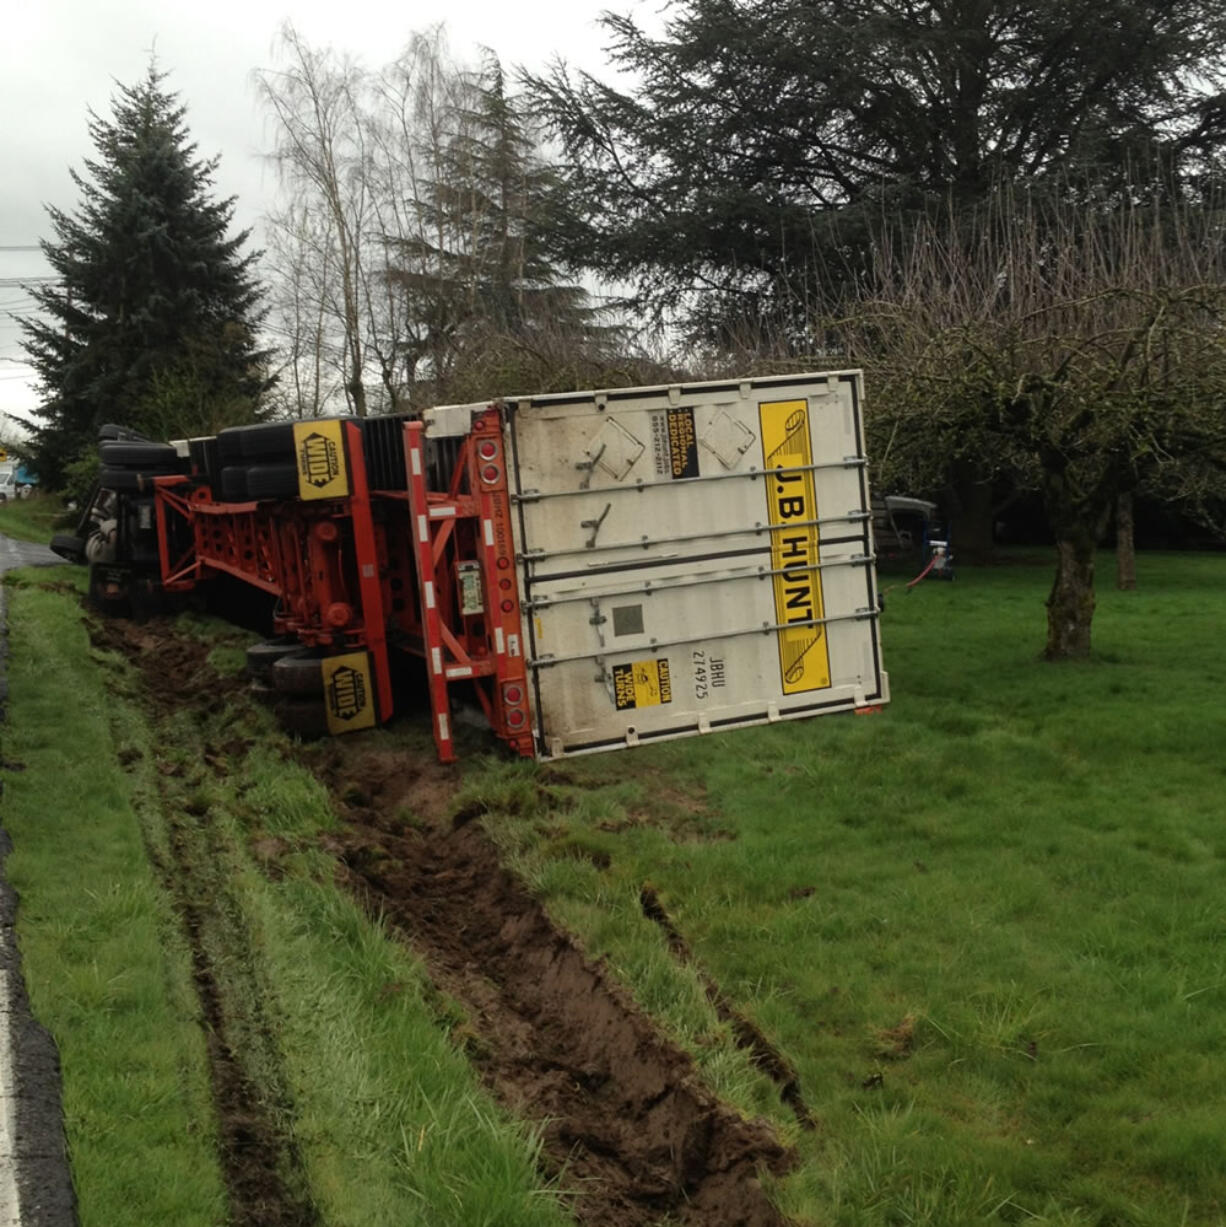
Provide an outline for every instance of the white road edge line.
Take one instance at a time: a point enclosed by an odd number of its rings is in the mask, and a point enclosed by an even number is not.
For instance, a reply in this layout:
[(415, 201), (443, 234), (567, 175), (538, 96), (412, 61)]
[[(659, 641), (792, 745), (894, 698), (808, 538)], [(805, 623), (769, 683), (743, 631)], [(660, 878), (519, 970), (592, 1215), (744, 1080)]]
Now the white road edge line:
[[(19, 1192), (17, 1180), (18, 1159), (16, 1141), (16, 1089), (14, 1073), (14, 1057), (10, 1025), (12, 1004), (8, 972), (0, 969), (0, 1222), (17, 1224), (21, 1221)], [(0, 926), (0, 954), (8, 946), (10, 939), (7, 928)]]

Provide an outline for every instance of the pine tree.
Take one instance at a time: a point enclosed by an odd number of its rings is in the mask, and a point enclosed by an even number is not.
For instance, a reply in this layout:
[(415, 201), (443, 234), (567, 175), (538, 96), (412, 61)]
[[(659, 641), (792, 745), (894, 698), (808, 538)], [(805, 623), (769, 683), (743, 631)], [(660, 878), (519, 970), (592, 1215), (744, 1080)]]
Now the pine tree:
[(250, 232), (228, 236), (235, 200), (215, 200), (210, 193), (218, 159), (200, 160), (184, 125), (186, 110), (164, 86), (165, 76), (154, 65), (136, 86), (121, 86), (108, 120), (91, 113), (89, 130), (97, 156), (85, 162), (85, 173), (71, 172), (82, 199), (75, 213), (48, 207), (54, 238), (41, 244), (59, 283), (34, 292), (42, 317), (23, 320), (24, 346), (40, 378), (43, 396), (32, 456), (44, 484), (61, 487), (68, 467), (92, 448), (99, 425), (110, 421), (160, 436), (203, 434), (256, 416), (259, 397), (267, 385), (255, 331), (260, 319), (260, 290), (251, 271), (256, 253), (242, 254)]

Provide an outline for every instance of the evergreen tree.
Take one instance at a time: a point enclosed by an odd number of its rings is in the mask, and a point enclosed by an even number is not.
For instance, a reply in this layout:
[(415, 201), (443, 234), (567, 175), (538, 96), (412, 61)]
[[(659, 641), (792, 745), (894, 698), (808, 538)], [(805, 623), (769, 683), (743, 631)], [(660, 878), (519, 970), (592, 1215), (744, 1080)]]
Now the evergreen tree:
[(228, 236), (235, 201), (213, 199), (210, 192), (217, 159), (200, 161), (184, 126), (185, 108), (164, 87), (165, 75), (153, 66), (136, 86), (121, 86), (108, 120), (91, 114), (89, 130), (97, 156), (85, 162), (85, 174), (71, 172), (82, 198), (76, 213), (48, 207), (54, 237), (41, 245), (60, 282), (34, 292), (43, 317), (24, 320), (25, 348), (39, 376), (44, 397), (33, 447), (33, 461), (44, 483), (61, 486), (67, 466), (93, 446), (98, 426), (111, 421), (158, 436), (203, 434), (254, 417), (266, 383), (256, 337), (261, 295), (251, 268), (257, 255), (241, 253), (250, 232)]
[(835, 281), (852, 282), (863, 272), (873, 225), (937, 199), (959, 208), (982, 199), (999, 182), (1089, 184), (1098, 196), (1153, 189), (1164, 175), (1187, 187), (1215, 174), (1226, 131), (1226, 82), (1220, 51), (1226, 32), (1225, 0), (787, 0), (674, 0), (662, 35), (650, 36), (630, 17), (605, 14), (615, 63), (633, 83), (622, 90), (560, 67), (526, 82), (563, 145), (570, 197), (554, 250), (567, 260), (637, 284), (644, 304), (684, 310), (694, 324), (805, 318)]

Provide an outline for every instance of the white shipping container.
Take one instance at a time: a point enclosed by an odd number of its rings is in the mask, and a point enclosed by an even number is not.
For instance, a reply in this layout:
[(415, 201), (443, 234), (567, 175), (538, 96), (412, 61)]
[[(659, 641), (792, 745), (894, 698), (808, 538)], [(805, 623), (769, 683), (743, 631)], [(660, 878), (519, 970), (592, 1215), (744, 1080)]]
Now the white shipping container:
[[(535, 397), (506, 402), (505, 435), (516, 520), (518, 574), (538, 757), (552, 758), (747, 725), (878, 705), (888, 701), (888, 678), (882, 668), (859, 372), (827, 373)], [(428, 434), (453, 434), (460, 423), (456, 407), (425, 412)]]

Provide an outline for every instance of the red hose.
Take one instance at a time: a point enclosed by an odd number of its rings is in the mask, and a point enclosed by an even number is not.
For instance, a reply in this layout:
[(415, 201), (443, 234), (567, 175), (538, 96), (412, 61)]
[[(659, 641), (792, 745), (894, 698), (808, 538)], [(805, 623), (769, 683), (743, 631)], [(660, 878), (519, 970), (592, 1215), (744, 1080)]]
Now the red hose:
[(906, 588), (909, 590), (925, 578), (934, 565), (937, 560), (938, 555), (933, 554), (924, 569), (912, 580), (907, 583)]

